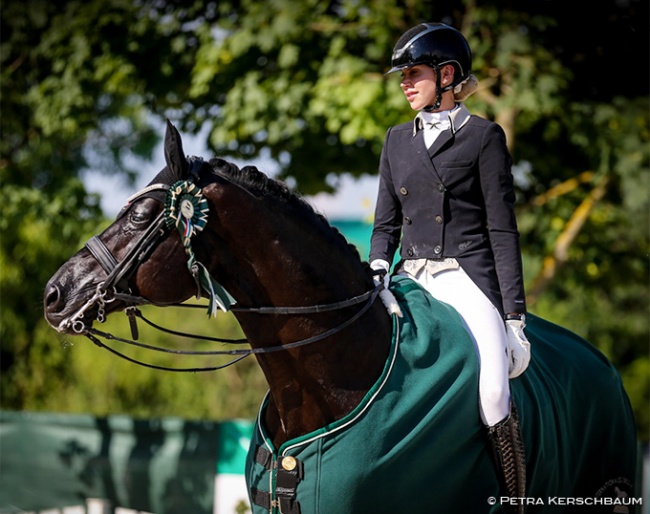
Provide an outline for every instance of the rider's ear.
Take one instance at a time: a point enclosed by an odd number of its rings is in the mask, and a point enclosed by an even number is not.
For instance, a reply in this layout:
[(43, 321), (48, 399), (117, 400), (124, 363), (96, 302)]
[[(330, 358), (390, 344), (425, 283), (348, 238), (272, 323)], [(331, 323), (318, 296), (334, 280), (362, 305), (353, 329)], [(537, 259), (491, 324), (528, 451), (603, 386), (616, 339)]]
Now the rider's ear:
[(180, 134), (174, 125), (167, 119), (167, 124), (164, 148), (166, 164), (169, 168), (179, 180), (184, 179), (187, 177), (189, 166), (183, 150), (182, 142)]

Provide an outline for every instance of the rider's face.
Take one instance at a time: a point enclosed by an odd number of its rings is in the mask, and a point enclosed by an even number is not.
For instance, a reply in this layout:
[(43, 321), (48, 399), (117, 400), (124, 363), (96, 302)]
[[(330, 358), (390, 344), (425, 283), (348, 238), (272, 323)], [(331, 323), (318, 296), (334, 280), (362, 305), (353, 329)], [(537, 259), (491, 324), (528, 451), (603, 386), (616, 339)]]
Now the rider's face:
[[(413, 110), (420, 110), (435, 103), (436, 99), (436, 71), (428, 65), (420, 64), (402, 70), (400, 85), (410, 105)], [(441, 77), (441, 85), (445, 86), (453, 80), (454, 71), (452, 66), (444, 66), (440, 69)], [(450, 99), (451, 104), (444, 99), (442, 108), (448, 109), (453, 107), (453, 93), (449, 92), (447, 95)]]

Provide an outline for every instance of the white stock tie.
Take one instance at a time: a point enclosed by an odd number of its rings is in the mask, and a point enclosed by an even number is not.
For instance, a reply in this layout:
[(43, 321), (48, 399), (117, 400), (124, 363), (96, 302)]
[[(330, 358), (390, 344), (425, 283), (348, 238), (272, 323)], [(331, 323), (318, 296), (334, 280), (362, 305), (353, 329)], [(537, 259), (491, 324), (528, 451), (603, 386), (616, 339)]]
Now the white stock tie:
[(450, 129), (451, 125), (449, 120), (448, 111), (438, 113), (429, 113), (423, 114), (422, 118), (424, 126), (424, 139), (426, 147), (429, 148), (443, 131)]

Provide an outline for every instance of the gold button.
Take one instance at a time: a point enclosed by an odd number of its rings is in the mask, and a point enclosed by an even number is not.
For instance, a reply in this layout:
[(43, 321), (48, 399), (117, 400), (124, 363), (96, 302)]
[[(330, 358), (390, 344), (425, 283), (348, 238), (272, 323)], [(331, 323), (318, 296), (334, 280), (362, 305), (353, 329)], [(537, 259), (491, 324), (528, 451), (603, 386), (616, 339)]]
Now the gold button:
[(291, 456), (287, 456), (287, 457), (282, 458), (281, 464), (284, 470), (289, 471), (291, 471), (295, 469), (297, 465), (297, 462), (295, 458)]

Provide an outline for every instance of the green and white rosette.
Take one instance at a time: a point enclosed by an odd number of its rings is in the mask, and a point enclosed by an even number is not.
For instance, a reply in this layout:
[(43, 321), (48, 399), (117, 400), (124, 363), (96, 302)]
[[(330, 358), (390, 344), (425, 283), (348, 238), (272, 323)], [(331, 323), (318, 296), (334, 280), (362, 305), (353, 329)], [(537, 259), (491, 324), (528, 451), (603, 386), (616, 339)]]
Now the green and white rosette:
[(217, 283), (202, 263), (196, 260), (191, 244), (192, 237), (196, 235), (204, 229), (207, 224), (209, 207), (207, 201), (203, 196), (200, 188), (190, 181), (178, 181), (171, 186), (166, 195), (165, 208), (165, 219), (168, 229), (176, 228), (180, 234), (186, 252), (188, 256), (188, 268), (198, 285), (197, 299), (201, 298), (201, 289), (205, 290), (209, 297), (208, 316), (216, 316), (217, 307), (227, 312), (234, 301), (224, 288)]

